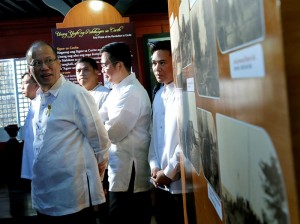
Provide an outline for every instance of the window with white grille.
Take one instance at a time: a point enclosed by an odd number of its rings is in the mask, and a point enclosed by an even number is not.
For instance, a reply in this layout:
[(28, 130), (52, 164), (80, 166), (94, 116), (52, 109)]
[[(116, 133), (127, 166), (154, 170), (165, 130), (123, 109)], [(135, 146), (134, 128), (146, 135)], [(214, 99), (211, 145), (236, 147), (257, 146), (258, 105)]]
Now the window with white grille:
[(19, 126), (23, 126), (27, 112), (29, 107), (30, 101), (22, 95), (21, 84), (21, 77), (27, 70), (27, 65), (25, 58), (21, 58), (17, 59), (8, 59), (0, 60), (0, 129), (8, 125), (15, 124)]

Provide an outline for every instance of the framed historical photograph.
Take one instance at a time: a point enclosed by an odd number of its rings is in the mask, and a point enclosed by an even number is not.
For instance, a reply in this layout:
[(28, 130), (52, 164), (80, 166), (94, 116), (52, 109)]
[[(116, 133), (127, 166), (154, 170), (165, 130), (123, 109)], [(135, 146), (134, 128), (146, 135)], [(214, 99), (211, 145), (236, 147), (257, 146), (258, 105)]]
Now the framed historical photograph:
[(252, 223), (274, 223), (286, 224), (290, 223), (288, 204), (282, 171), (275, 147), (269, 135), (266, 130), (258, 126), (217, 113), (216, 116), (217, 137), (219, 150), (219, 159), (222, 197), (224, 205), (225, 223), (229, 223), (234, 224), (251, 222)]
[(265, 36), (265, 27), (263, 1), (261, 0), (251, 0), (253, 1), (245, 0), (215, 0), (216, 4), (215, 11), (216, 18), (216, 22), (217, 38), (220, 50), (224, 54), (253, 44), (263, 40)]
[(195, 77), (195, 81), (198, 95), (203, 97), (214, 98), (216, 99), (220, 97), (219, 76), (218, 59), (216, 39), (214, 19), (213, 1), (208, 0), (197, 0), (191, 9), (191, 20), (192, 32), (193, 50), (192, 52), (194, 61)]

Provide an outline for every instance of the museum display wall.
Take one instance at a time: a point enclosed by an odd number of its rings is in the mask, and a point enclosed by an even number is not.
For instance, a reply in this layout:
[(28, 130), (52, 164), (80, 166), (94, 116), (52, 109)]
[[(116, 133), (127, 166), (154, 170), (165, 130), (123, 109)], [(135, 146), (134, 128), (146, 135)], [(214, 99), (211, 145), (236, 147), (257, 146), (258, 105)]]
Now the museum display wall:
[[(174, 76), (181, 101), (179, 108), (180, 114), (179, 124), (181, 144), (183, 151), (182, 176), (184, 186), (188, 189), (193, 188), (194, 198), (185, 198), (185, 212), (186, 224), (193, 220), (200, 223), (299, 223), (299, 167), (297, 163), (299, 159), (299, 92), (298, 84), (299, 58), (296, 53), (299, 49), (299, 19), (295, 16), (300, 4), (295, 1), (255, 0), (256, 1), (238, 0), (169, 0), (169, 17), (173, 62)], [(195, 206), (196, 210), (195, 214), (189, 214), (189, 206)]]

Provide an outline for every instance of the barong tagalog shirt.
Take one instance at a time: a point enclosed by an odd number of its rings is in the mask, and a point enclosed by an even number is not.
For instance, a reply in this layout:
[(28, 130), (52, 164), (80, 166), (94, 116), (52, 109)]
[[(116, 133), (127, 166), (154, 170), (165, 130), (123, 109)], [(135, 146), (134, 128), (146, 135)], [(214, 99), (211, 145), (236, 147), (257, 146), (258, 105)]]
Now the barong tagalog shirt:
[(43, 93), (40, 88), (38, 89), (36, 98), (31, 102), (35, 112), (32, 122), (34, 137), (33, 149), (35, 155), (33, 165), (32, 188), (32, 197), (33, 207), (40, 213), (53, 216), (61, 216), (77, 212), (85, 208), (90, 206), (90, 202), (95, 205), (105, 202), (105, 198), (98, 168), (98, 164), (108, 157), (108, 150), (110, 146), (110, 142), (103, 124), (99, 116), (94, 100), (88, 91), (81, 87), (68, 81), (61, 75), (55, 85), (48, 91)]
[(88, 91), (90, 92), (90, 93), (93, 97), (96, 103), (98, 110), (102, 107), (102, 105), (105, 101), (107, 97), (109, 94), (110, 90), (106, 87), (99, 84), (93, 89)]
[(112, 144), (110, 149), (109, 156), (108, 174), (109, 178), (109, 191), (118, 192), (124, 192), (128, 190), (132, 170), (133, 162), (135, 167), (135, 173), (134, 192), (141, 192), (149, 190), (151, 185), (149, 181), (150, 175), (149, 165), (147, 159), (149, 148), (150, 138), (149, 129), (151, 118), (151, 105), (149, 97), (145, 89), (136, 78), (133, 72), (118, 84), (114, 84), (108, 97), (99, 112), (101, 119), (105, 122), (105, 126)]
[(166, 176), (173, 180), (173, 182), (171, 182), (169, 191), (173, 194), (183, 193), (182, 188), (180, 176), (180, 160), (181, 150), (179, 144), (179, 137), (177, 121), (177, 117), (179, 108), (177, 102), (175, 91), (175, 86), (173, 81), (172, 83), (163, 86), (156, 94), (153, 103), (153, 122), (151, 140), (148, 159), (151, 169), (156, 168), (162, 169)]

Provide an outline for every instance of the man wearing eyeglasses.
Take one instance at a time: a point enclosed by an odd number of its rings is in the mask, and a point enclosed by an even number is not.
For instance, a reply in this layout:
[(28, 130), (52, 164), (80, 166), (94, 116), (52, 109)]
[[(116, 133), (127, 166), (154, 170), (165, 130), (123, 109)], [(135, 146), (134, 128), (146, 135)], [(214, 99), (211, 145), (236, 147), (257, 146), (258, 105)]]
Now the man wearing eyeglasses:
[(96, 105), (91, 95), (83, 88), (66, 80), (60, 73), (61, 65), (54, 48), (46, 42), (37, 41), (30, 46), (26, 54), (26, 58), (28, 65), (28, 71), (35, 79), (40, 87), (37, 91), (36, 97), (32, 102), (34, 113), (32, 122), (34, 137), (33, 147), (34, 151), (34, 157), (32, 181), (32, 200), (33, 206), (37, 211), (39, 223), (60, 224), (95, 223), (95, 219), (93, 211), (93, 206), (105, 202), (105, 198), (101, 182), (100, 175), (104, 170), (108, 157), (108, 149), (110, 146), (110, 142), (103, 124), (99, 117)]
[(149, 97), (146, 91), (131, 71), (132, 62), (131, 53), (128, 45), (120, 42), (115, 42), (104, 46), (100, 49), (101, 55), (101, 60), (102, 72), (109, 82), (113, 83), (112, 89), (108, 97), (99, 112), (102, 119), (105, 123), (105, 126), (112, 144), (109, 153), (109, 164), (108, 168), (109, 186), (109, 201), (110, 223), (113, 224), (127, 223), (136, 224), (146, 224), (150, 223), (151, 215), (151, 203), (149, 177), (150, 179), (150, 171), (147, 159), (149, 144), (150, 140), (149, 129), (151, 117), (151, 105)]

